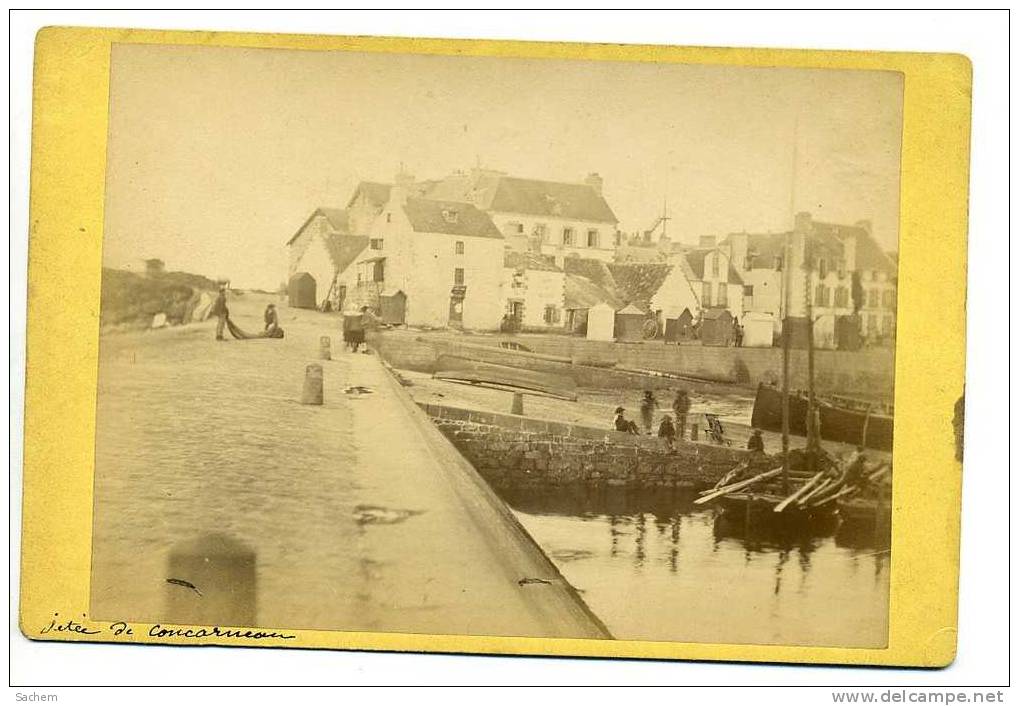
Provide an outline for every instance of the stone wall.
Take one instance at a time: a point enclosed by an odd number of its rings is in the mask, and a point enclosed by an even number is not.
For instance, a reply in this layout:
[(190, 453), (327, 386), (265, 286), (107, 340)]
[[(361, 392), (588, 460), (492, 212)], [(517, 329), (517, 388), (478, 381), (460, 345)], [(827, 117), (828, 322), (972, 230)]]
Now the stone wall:
[[(782, 352), (780, 348), (730, 348), (695, 345), (667, 345), (659, 341), (639, 343), (623, 343), (596, 341), (565, 335), (496, 335), (454, 336), (442, 331), (427, 332), (393, 331), (380, 335), (380, 352), (393, 367), (432, 371), (436, 347), (415, 339), (423, 336), (429, 341), (468, 341), (475, 344), (497, 346), (501, 340), (514, 340), (536, 352), (568, 358), (577, 364), (616, 365), (628, 368), (656, 370), (668, 373), (691, 375), (713, 380), (727, 379), (750, 388), (762, 382), (776, 384), (782, 380)], [(894, 388), (894, 353), (892, 349), (876, 348), (857, 351), (815, 350), (815, 389), (822, 394), (856, 395), (891, 401)], [(807, 351), (792, 350), (790, 362), (790, 386), (794, 389), (807, 389)], [(592, 385), (611, 388), (611, 381), (594, 370)], [(642, 384), (620, 377), (620, 385)], [(588, 386), (587, 379), (577, 379), (577, 385)], [(664, 387), (675, 386), (673, 382), (663, 382)]]
[(743, 449), (706, 443), (678, 442), (676, 450), (671, 454), (663, 441), (656, 437), (630, 435), (608, 430), (530, 418), (420, 403), (431, 419), (487, 481), (496, 487), (585, 484), (591, 486), (662, 487), (702, 487), (713, 484), (748, 455)]

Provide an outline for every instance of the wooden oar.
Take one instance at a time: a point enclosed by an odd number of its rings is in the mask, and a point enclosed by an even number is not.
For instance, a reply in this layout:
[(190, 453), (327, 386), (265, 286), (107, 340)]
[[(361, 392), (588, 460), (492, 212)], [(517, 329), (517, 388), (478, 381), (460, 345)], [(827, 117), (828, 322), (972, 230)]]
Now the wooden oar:
[(829, 478), (823, 481), (807, 494), (798, 499), (797, 504), (802, 507), (806, 502), (812, 498), (814, 498), (825, 489), (830, 487), (833, 482), (833, 479)]
[(770, 471), (760, 474), (749, 479), (728, 485), (698, 499), (694, 500), (694, 504), (702, 504), (726, 494), (743, 488), (765, 479), (773, 477), (782, 472), (782, 468), (777, 468)]
[(705, 490), (699, 491), (698, 495), (706, 495), (722, 488), (729, 484), (729, 480), (736, 473), (747, 468), (750, 461), (744, 460), (728, 472), (723, 475), (713, 487)]
[(813, 508), (822, 506), (831, 502), (841, 497), (857, 492), (860, 489), (856, 486), (848, 486), (841, 489), (837, 492), (829, 496), (811, 503), (809, 507)]
[(817, 473), (800, 487), (800, 488), (774, 507), (774, 512), (781, 512), (790, 504), (810, 490), (823, 476), (824, 471)]

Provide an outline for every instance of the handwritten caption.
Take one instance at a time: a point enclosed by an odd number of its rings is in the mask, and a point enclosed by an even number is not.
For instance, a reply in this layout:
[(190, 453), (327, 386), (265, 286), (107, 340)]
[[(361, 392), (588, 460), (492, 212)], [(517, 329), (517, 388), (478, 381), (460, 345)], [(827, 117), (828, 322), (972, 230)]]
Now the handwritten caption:
[[(188, 638), (192, 639), (211, 638), (231, 638), (247, 640), (295, 639), (297, 635), (270, 631), (229, 628), (214, 626), (188, 627), (154, 624), (146, 630), (139, 627), (140, 632), (154, 638)], [(136, 635), (135, 627), (124, 621), (117, 621), (107, 624), (88, 621), (83, 613), (81, 620), (61, 618), (59, 613), (54, 613), (48, 624), (38, 632), (42, 635), (57, 633), (87, 635), (103, 635), (117, 637)]]

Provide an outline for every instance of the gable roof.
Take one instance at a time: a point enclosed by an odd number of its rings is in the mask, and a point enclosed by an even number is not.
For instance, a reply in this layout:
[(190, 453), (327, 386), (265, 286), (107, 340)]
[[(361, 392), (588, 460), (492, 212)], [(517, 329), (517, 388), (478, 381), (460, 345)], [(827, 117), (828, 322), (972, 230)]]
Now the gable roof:
[[(695, 280), (703, 280), (704, 276), (705, 260), (707, 255), (712, 252), (718, 251), (718, 248), (695, 248), (683, 252), (683, 259), (686, 261)], [(732, 264), (730, 259), (726, 257), (728, 263), (727, 280), (730, 284), (743, 284), (743, 280), (740, 274)]]
[(365, 236), (339, 235), (334, 234), (324, 239), (327, 251), (337, 273), (342, 273), (365, 249), (369, 243), (369, 238)]
[[(611, 224), (615, 224), (619, 221), (602, 195), (589, 185), (526, 179), (507, 176), (488, 177), (496, 182), (490, 199), (485, 204), (485, 194), (479, 194), (479, 201), (485, 209), (499, 212), (551, 217), (558, 217)], [(474, 189), (481, 191), (491, 188), (487, 183), (481, 182)]]
[(616, 285), (616, 292), (626, 301), (631, 304), (635, 304), (645, 311), (649, 309), (651, 300), (658, 291), (673, 268), (670, 264), (658, 263), (609, 263), (608, 268)]
[[(452, 201), (443, 201), (421, 198), (408, 198), (403, 208), (414, 231), (476, 237), (481, 237), (502, 239), (503, 235), (494, 224), (488, 214), (468, 203)], [(453, 212), (457, 215), (452, 219), (446, 217), (447, 212)]]
[(584, 258), (576, 256), (566, 256), (564, 260), (564, 271), (568, 274), (583, 276), (598, 286), (614, 294), (616, 290), (616, 285), (611, 272), (605, 262), (592, 258)]
[(504, 254), (504, 268), (556, 272), (564, 271), (556, 265), (554, 257), (530, 252), (522, 252), (507, 250)]
[(874, 270), (885, 271), (892, 275), (897, 269), (895, 262), (880, 247), (867, 229), (861, 226), (849, 226), (813, 221), (813, 232), (817, 235), (841, 241), (849, 237), (854, 237), (856, 241), (856, 270)]
[(565, 290), (564, 301), (566, 309), (587, 309), (598, 304), (603, 303), (608, 305), (615, 309), (621, 308), (624, 304), (609, 291), (599, 286), (586, 277), (575, 274), (565, 274)]
[(286, 245), (292, 244), (301, 234), (310, 222), (319, 216), (324, 216), (329, 224), (332, 232), (345, 234), (349, 233), (349, 213), (344, 209), (321, 207), (315, 209), (286, 243)]

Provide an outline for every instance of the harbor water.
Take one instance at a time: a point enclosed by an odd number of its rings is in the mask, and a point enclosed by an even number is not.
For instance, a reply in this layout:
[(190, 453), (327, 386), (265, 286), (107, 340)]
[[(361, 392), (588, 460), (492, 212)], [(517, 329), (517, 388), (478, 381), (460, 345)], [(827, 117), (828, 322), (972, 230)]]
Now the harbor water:
[(572, 488), (522, 488), (499, 491), (522, 523), (616, 638), (746, 644), (784, 644), (850, 647), (883, 647), (887, 639), (889, 548), (887, 536), (870, 526), (840, 522), (815, 530), (784, 531), (767, 522), (730, 517), (713, 508), (691, 504), (696, 495), (679, 489), (645, 490)]

